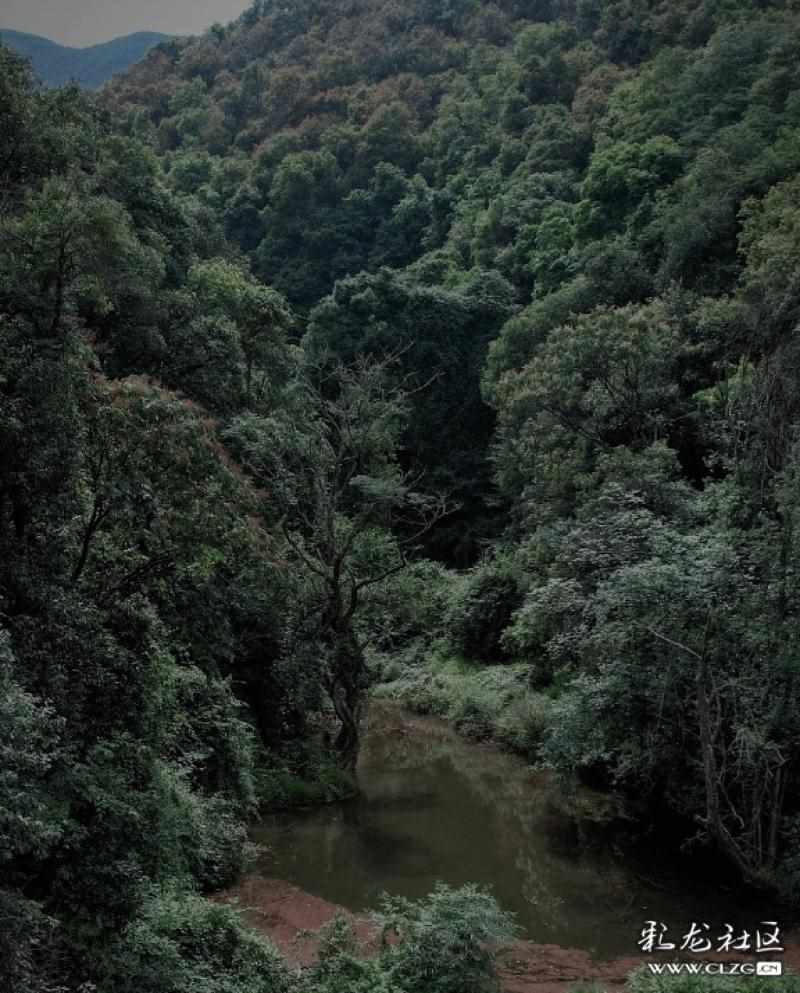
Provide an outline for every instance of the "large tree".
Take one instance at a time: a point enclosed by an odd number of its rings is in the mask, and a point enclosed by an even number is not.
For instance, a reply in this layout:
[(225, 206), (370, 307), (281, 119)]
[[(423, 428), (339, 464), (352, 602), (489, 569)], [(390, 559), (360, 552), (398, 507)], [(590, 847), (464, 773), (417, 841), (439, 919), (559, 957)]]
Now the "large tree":
[(408, 410), (408, 393), (402, 386), (391, 385), (388, 368), (394, 359), (380, 361), (364, 360), (316, 378), (311, 371), (297, 410), (286, 409), (269, 418), (247, 415), (236, 420), (226, 435), (229, 443), (267, 490), (267, 503), (280, 524), (290, 565), (299, 578), (296, 615), (290, 651), (302, 655), (308, 665), (319, 666), (319, 678), (338, 723), (334, 746), (338, 762), (346, 769), (355, 769), (369, 677), (353, 621), (369, 590), (404, 568), (413, 545), (449, 510), (445, 497), (420, 492), (420, 477), (399, 467), (398, 448)]

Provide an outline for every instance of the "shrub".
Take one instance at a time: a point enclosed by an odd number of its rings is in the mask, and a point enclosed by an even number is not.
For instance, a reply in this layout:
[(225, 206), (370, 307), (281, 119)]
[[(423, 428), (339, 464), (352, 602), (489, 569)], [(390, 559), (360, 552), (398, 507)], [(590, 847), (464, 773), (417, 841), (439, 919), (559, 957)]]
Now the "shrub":
[(244, 927), (235, 910), (192, 894), (168, 892), (154, 897), (133, 921), (108, 954), (103, 978), (98, 987), (99, 993), (253, 993), (300, 993), (300, 989), (276, 949), (254, 932)]
[(160, 814), (154, 829), (158, 834), (151, 839), (162, 854), (161, 871), (168, 871), (170, 876), (209, 891), (221, 888), (233, 882), (245, 867), (250, 851), (246, 827), (240, 816), (240, 811), (233, 802), (220, 795), (206, 796), (192, 789), (185, 771), (162, 763), (158, 768), (153, 802), (160, 805)]
[(495, 729), (495, 737), (515, 751), (533, 757), (537, 755), (550, 721), (551, 703), (544, 695), (527, 692), (509, 703), (500, 716)]
[(406, 993), (482, 993), (496, 985), (492, 945), (512, 938), (516, 931), (512, 916), (502, 910), (487, 889), (471, 884), (456, 890), (439, 882), (432, 893), (421, 901), (411, 901), (404, 898), (384, 896), (377, 919), (383, 929), (384, 937), (394, 933), (401, 939), (397, 944), (384, 946), (381, 963), (396, 988)]
[(503, 911), (489, 892), (473, 884), (454, 890), (439, 882), (431, 894), (417, 901), (383, 895), (379, 912), (372, 916), (383, 932), (379, 956), (367, 960), (359, 956), (357, 937), (350, 922), (341, 916), (320, 931), (319, 964), (310, 972), (308, 993), (480, 993), (497, 988), (492, 945), (512, 938), (516, 930), (511, 916)]
[(396, 993), (404, 993), (393, 985), (383, 970), (381, 960), (367, 960), (358, 956), (358, 940), (352, 924), (347, 918), (338, 915), (318, 932), (319, 944), (318, 962), (308, 977), (309, 993)]
[(470, 692), (454, 703), (451, 714), (455, 728), (465, 737), (484, 740), (492, 736), (493, 728), (490, 701)]
[(467, 658), (489, 663), (509, 661), (509, 654), (501, 639), (523, 597), (519, 580), (509, 562), (505, 558), (499, 557), (487, 561), (461, 580), (455, 590), (447, 616), (447, 629), (454, 649)]
[(457, 581), (456, 576), (440, 564), (427, 560), (421, 560), (387, 580), (372, 592), (360, 621), (362, 637), (375, 649), (385, 652), (397, 652), (412, 644), (427, 645), (442, 633), (443, 620), (452, 588)]

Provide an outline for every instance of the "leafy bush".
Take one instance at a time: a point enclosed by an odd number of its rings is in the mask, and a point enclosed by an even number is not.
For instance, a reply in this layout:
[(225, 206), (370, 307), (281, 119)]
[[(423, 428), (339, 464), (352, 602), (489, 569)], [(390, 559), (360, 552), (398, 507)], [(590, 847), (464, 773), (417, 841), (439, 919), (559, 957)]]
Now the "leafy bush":
[(308, 974), (308, 993), (471, 993), (484, 993), (497, 988), (493, 946), (514, 937), (516, 928), (510, 915), (501, 910), (492, 895), (486, 890), (474, 885), (453, 889), (439, 882), (430, 895), (417, 901), (384, 895), (374, 919), (381, 929), (381, 944), (377, 958), (360, 956), (357, 936), (350, 921), (338, 916), (319, 932), (320, 943), (318, 964)]
[(242, 924), (235, 910), (191, 894), (169, 892), (153, 897), (109, 951), (99, 993), (246, 993), (301, 993), (299, 988), (276, 949)]
[(318, 962), (308, 976), (309, 993), (338, 993), (344, 989), (349, 993), (402, 993), (382, 968), (384, 963), (379, 959), (366, 959), (359, 956), (358, 939), (352, 924), (346, 917), (338, 915), (318, 932), (319, 941)]
[(382, 924), (384, 936), (394, 933), (400, 938), (399, 943), (384, 947), (382, 957), (383, 970), (388, 972), (397, 988), (405, 993), (471, 993), (486, 990), (496, 984), (491, 945), (511, 939), (516, 931), (511, 915), (502, 911), (489, 891), (472, 884), (454, 890), (440, 882), (425, 900), (412, 901), (399, 897), (384, 896), (377, 919)]
[(522, 602), (520, 579), (505, 556), (486, 561), (457, 585), (446, 619), (448, 634), (455, 650), (467, 658), (489, 663), (508, 661), (509, 655), (502, 638), (515, 610)]
[(362, 635), (375, 650), (396, 653), (411, 645), (421, 646), (429, 644), (444, 632), (443, 620), (452, 589), (458, 578), (454, 574), (438, 563), (422, 559), (386, 581), (371, 594), (361, 619)]
[(547, 697), (530, 692), (526, 692), (510, 702), (500, 715), (495, 725), (494, 734), (500, 741), (515, 751), (532, 757), (537, 754), (551, 720), (551, 702)]
[(153, 818), (153, 843), (162, 854), (161, 871), (169, 870), (170, 877), (210, 891), (230, 884), (245, 869), (251, 850), (246, 827), (235, 804), (220, 794), (205, 796), (193, 790), (184, 771), (171, 766), (158, 764), (152, 803), (159, 807), (159, 818)]
[(489, 701), (469, 692), (455, 701), (452, 710), (452, 719), (457, 730), (466, 737), (481, 740), (491, 737), (492, 728)]

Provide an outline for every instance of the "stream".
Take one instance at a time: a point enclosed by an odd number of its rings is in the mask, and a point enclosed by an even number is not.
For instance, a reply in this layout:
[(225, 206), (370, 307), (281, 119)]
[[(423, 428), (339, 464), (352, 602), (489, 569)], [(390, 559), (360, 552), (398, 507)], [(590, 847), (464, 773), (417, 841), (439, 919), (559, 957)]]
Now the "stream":
[[(523, 937), (535, 942), (582, 949), (598, 960), (634, 954), (646, 919), (669, 925), (669, 939), (679, 941), (692, 922), (708, 922), (717, 935), (727, 921), (740, 930), (776, 916), (775, 904), (745, 902), (736, 892), (733, 874), (730, 889), (703, 880), (698, 872), (653, 850), (648, 858), (621, 853), (608, 830), (584, 831), (586, 822), (569, 811), (560, 788), (549, 774), (531, 769), (523, 760), (491, 746), (467, 742), (440, 720), (412, 716), (382, 704), (373, 704), (358, 766), (360, 797), (326, 807), (271, 815), (253, 829), (254, 840), (264, 847), (257, 870), (264, 875), (284, 879), (308, 892), (356, 912), (375, 907), (383, 891), (415, 898), (427, 894), (438, 879), (455, 886), (470, 882), (488, 884), (504, 909), (514, 912)], [(593, 809), (599, 800), (587, 790), (570, 799), (570, 808)]]

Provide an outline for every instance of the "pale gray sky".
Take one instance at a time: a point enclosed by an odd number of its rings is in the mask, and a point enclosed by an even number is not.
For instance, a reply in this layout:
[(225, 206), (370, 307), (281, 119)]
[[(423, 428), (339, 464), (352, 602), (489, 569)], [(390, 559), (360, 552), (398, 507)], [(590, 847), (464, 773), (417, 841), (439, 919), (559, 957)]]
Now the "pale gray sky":
[(235, 18), (250, 5), (250, 0), (0, 0), (0, 27), (40, 35), (62, 44), (78, 47), (86, 46), (138, 31), (157, 31), (169, 34), (198, 34), (217, 21), (225, 23)]

